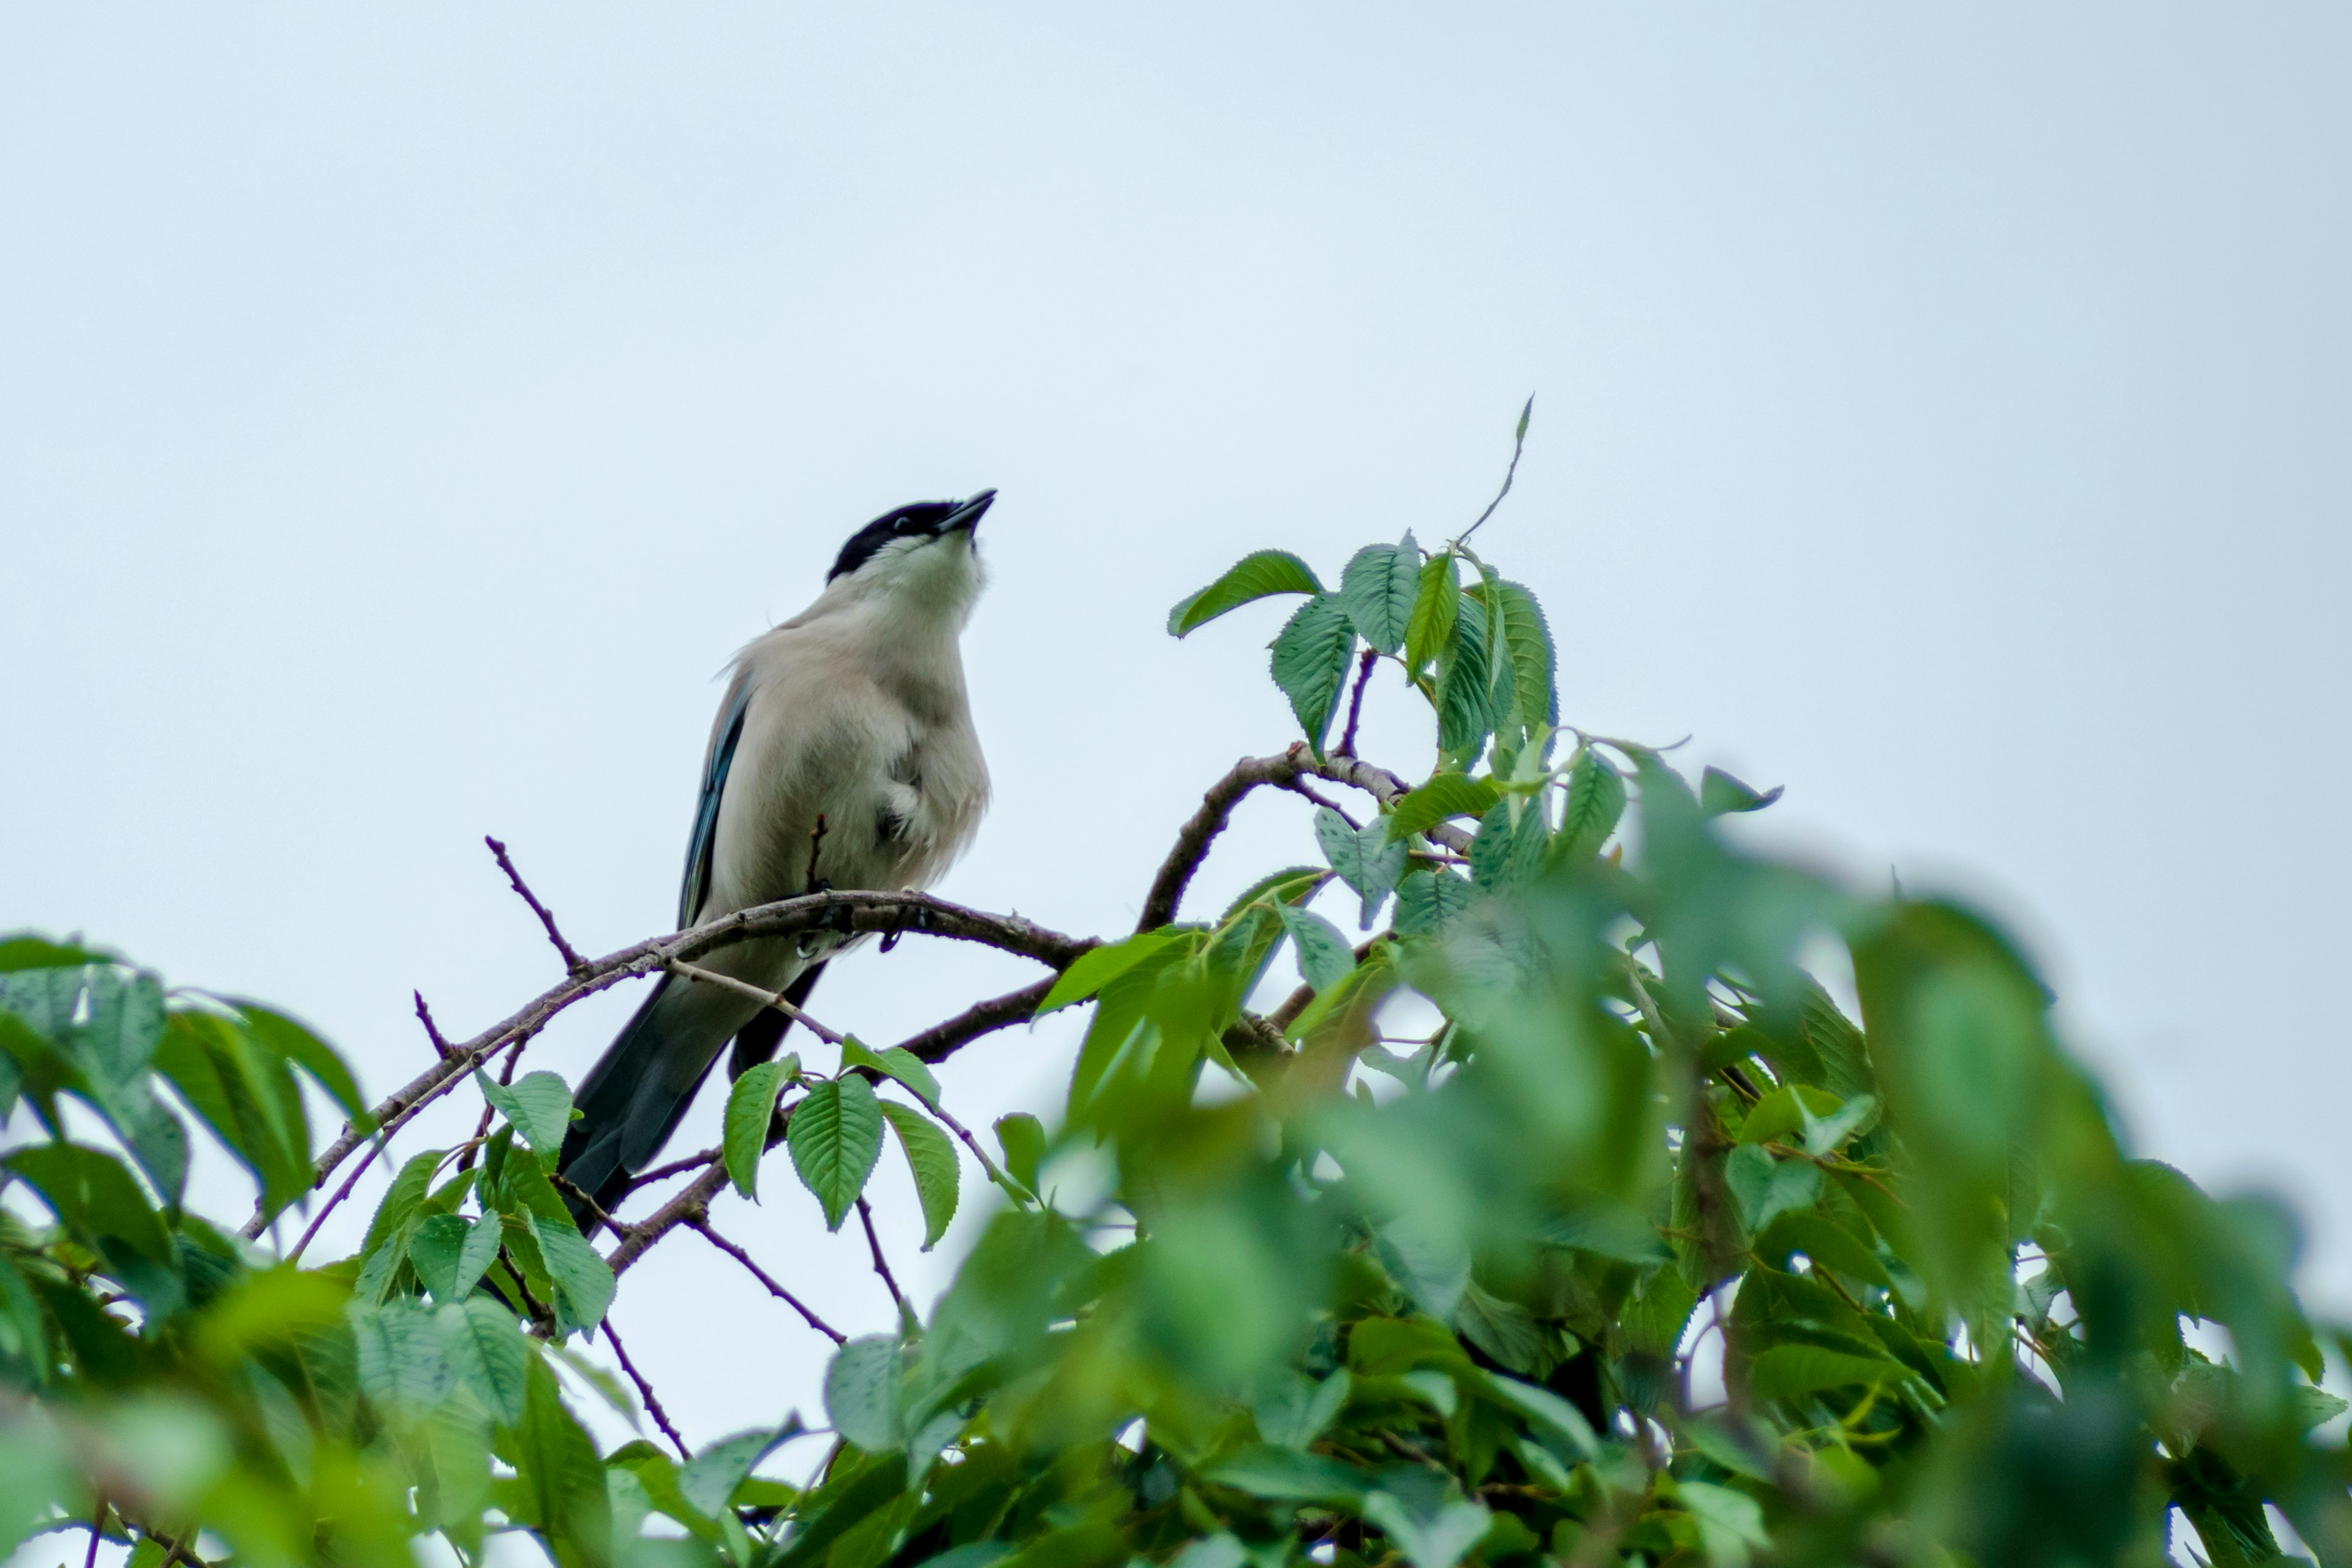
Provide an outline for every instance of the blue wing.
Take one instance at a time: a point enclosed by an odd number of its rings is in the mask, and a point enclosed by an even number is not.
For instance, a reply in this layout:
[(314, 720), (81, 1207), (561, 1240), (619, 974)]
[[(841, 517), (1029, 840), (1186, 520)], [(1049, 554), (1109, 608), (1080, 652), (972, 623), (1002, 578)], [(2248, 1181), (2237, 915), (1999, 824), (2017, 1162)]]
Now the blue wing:
[(720, 803), (744, 723), (751, 690), (751, 682), (740, 676), (718, 726), (706, 766), (686, 858), (681, 889), (678, 925), (683, 930), (694, 921), (709, 890)]

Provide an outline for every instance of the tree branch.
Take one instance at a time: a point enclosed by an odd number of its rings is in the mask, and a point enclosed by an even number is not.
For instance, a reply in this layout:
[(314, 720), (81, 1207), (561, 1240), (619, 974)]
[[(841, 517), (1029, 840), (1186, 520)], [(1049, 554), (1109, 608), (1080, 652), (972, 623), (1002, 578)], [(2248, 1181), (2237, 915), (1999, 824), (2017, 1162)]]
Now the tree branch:
[(514, 865), (506, 845), (494, 837), (485, 835), (485, 841), (517, 894), (520, 896), (542, 924), (548, 937), (558, 952), (569, 974), (577, 977), (589, 967), (587, 962), (563, 937), (551, 912), (530, 889)]
[[(498, 1051), (530, 1039), (563, 1010), (584, 997), (618, 984), (743, 942), (814, 931), (861, 933), (900, 929), (994, 947), (1036, 960), (1058, 971), (1097, 943), (1064, 935), (1015, 915), (998, 915), (972, 910), (918, 892), (834, 891), (787, 900), (736, 912), (684, 931), (643, 942), (595, 961), (431, 1067), (382, 1101), (372, 1114), (384, 1133), (448, 1090), (465, 1075)], [(312, 1186), (322, 1186), (365, 1138), (349, 1125), (319, 1162)], [(242, 1231), (247, 1239), (258, 1237), (265, 1222), (258, 1210)]]
[[(1314, 776), (1365, 791), (1385, 806), (1410, 791), (1410, 786), (1394, 773), (1355, 758), (1335, 754), (1318, 759), (1302, 741), (1280, 756), (1242, 759), (1204, 795), (1202, 807), (1183, 826), (1147, 894), (1137, 931), (1155, 930), (1175, 919), (1183, 893), (1235, 807), (1251, 791), (1263, 785), (1291, 788), (1304, 776)], [(1446, 822), (1425, 830), (1425, 837), (1458, 853), (1467, 854), (1472, 836)]]

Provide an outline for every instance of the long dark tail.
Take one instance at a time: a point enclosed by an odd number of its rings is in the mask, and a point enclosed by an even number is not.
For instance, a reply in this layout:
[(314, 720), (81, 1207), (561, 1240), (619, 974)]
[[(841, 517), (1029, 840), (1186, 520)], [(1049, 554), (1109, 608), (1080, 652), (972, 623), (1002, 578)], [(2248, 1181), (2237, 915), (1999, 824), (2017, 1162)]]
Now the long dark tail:
[[(678, 1086), (662, 1069), (688, 1042), (677, 1040), (656, 1010), (674, 978), (665, 973), (583, 1080), (574, 1100), (580, 1115), (568, 1131), (557, 1171), (609, 1215), (625, 1196), (636, 1172), (648, 1166), (675, 1131), (718, 1056), (714, 1048), (692, 1080)], [(737, 1032), (730, 1065), (730, 1079), (750, 1066), (773, 1057), (791, 1021), (784, 1014), (768, 1007)], [(797, 976), (783, 994), (796, 1007), (802, 1005), (824, 966), (820, 963)], [(584, 1234), (595, 1229), (588, 1202), (567, 1193), (566, 1200)]]

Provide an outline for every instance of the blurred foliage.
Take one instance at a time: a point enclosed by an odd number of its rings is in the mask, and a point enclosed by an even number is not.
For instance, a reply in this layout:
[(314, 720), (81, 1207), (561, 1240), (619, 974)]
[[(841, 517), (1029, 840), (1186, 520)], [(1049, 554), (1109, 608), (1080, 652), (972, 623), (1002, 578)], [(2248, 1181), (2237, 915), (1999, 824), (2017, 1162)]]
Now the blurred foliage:
[[(478, 1085), (497, 1114), (487, 1138), (402, 1163), (356, 1257), (314, 1265), (183, 1206), (192, 1121), (250, 1172), (264, 1220), (278, 1221), (313, 1185), (302, 1079), (366, 1125), (351, 1074), (299, 1024), (256, 1005), (174, 994), (114, 955), (22, 937), (0, 947), (0, 1093), (13, 1115), (0, 1236), (0, 1527), (11, 1540), (100, 1525), (145, 1568), (181, 1563), (408, 1564), (425, 1534), (471, 1563), (493, 1531), (527, 1531), (562, 1565), (723, 1560), (733, 1568), (1240, 1568), (1594, 1564), (2158, 1564), (2181, 1542), (2215, 1564), (2278, 1561), (2273, 1508), (2324, 1562), (2352, 1562), (2352, 1502), (2316, 1335), (2292, 1290), (2295, 1223), (2267, 1199), (2213, 1200), (2176, 1170), (2131, 1157), (2095, 1085), (2053, 1037), (2048, 989), (2004, 932), (1956, 904), (1867, 896), (1740, 848), (1723, 821), (1776, 798), (1711, 769), (1696, 788), (1654, 749), (1559, 729), (1552, 635), (1537, 598), (1458, 542), (1427, 554), (1411, 539), (1359, 552), (1331, 590), (1297, 556), (1260, 552), (1171, 614), (1177, 636), (1265, 595), (1299, 596), (1271, 659), (1318, 770), (1354, 670), (1391, 668), (1431, 708), (1437, 751), (1431, 776), (1363, 822), (1317, 811), (1318, 864), (1271, 873), (1213, 921), (1172, 925), (1096, 949), (1067, 970), (1041, 1010), (1092, 1009), (1066, 1106), (997, 1124), (999, 1211), (930, 1318), (849, 1341), (824, 1380), (831, 1448), (805, 1490), (753, 1474), (799, 1419), (674, 1457), (646, 1440), (601, 1454), (569, 1399), (630, 1400), (580, 1357), (615, 1290), (548, 1175), (572, 1107), (554, 1074)], [(739, 1079), (727, 1116), (725, 1171), (752, 1193), (781, 1098), (792, 1169), (838, 1226), (893, 1138), (916, 1177), (928, 1246), (957, 1211), (960, 1155), (924, 1064), (851, 1041), (832, 1077), (786, 1058)], [(1310, 990), (1253, 1027), (1244, 1010), (1286, 942)], [(1858, 1020), (1796, 962), (1801, 952), (1850, 964)]]

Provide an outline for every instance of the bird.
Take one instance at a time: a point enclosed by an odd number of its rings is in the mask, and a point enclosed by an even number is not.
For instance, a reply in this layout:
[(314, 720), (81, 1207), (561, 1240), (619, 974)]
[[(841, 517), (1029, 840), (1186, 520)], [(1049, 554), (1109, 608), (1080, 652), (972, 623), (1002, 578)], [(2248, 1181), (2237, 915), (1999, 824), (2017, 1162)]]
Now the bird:
[[(997, 494), (989, 489), (962, 500), (910, 502), (876, 518), (847, 539), (810, 606), (748, 644), (736, 655), (708, 742), (684, 868), (677, 919), (683, 931), (763, 903), (827, 889), (919, 890), (935, 883), (971, 845), (989, 802), (990, 779), (971, 712), (959, 640), (986, 581), (974, 531)], [(730, 1079), (775, 1056), (791, 1018), (732, 989), (665, 973), (582, 1082), (558, 1164), (575, 1218), (593, 1233), (592, 1216), (609, 1215), (673, 1133), (724, 1046), (732, 1039)], [(830, 960), (865, 942), (866, 935), (814, 931), (735, 943), (707, 955), (700, 963), (802, 1006)]]

